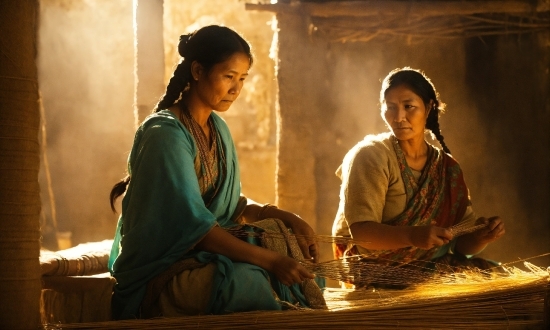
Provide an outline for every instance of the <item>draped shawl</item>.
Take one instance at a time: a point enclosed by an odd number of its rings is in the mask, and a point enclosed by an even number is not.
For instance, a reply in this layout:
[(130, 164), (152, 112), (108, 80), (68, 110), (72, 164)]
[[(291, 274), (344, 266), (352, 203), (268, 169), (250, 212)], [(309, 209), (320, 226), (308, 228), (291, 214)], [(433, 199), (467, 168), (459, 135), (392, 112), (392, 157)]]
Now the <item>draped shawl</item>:
[(136, 317), (149, 280), (162, 272), (179, 259), (193, 256), (197, 253), (192, 248), (216, 225), (227, 227), (232, 225), (231, 217), (236, 207), (240, 194), (240, 179), (236, 151), (227, 125), (217, 114), (211, 113), (212, 118), (221, 140), (218, 147), (223, 149), (226, 161), (227, 171), (216, 196), (207, 208), (202, 198), (194, 166), (194, 160), (197, 155), (197, 147), (191, 134), (169, 110), (163, 110), (148, 117), (137, 130), (128, 162), (128, 169), (131, 179), (122, 202), (122, 212), (119, 218), (109, 262), (109, 268), (112, 274), (117, 280), (112, 301), (113, 307), (113, 318), (120, 319)]
[[(388, 137), (392, 143), (405, 188), (407, 204), (404, 211), (394, 218), (384, 223), (396, 226), (415, 226), (434, 225), (446, 228), (456, 224), (462, 220), (467, 208), (470, 204), (468, 191), (464, 180), (462, 171), (457, 161), (443, 151), (428, 144), (429, 151), (428, 158), (420, 178), (416, 180), (395, 137)], [(427, 261), (439, 255), (442, 249), (448, 249), (447, 245), (425, 250), (414, 247), (408, 247), (392, 250), (369, 250), (368, 257), (375, 257), (379, 263), (408, 263), (420, 260)], [(335, 258), (346, 256), (357, 255), (359, 252), (354, 244), (333, 244)]]
[[(427, 162), (417, 183), (396, 138), (391, 137), (404, 183), (408, 202), (404, 211), (386, 224), (397, 226), (419, 226), (434, 225), (439, 227), (448, 228), (458, 223), (463, 217), (470, 202), (467, 189), (460, 166), (453, 158), (443, 151), (428, 144), (429, 151)], [(417, 260), (430, 260), (440, 247), (435, 247), (429, 250), (425, 250), (414, 247), (407, 247), (395, 250), (378, 252), (378, 258), (382, 260), (394, 260), (405, 263)]]

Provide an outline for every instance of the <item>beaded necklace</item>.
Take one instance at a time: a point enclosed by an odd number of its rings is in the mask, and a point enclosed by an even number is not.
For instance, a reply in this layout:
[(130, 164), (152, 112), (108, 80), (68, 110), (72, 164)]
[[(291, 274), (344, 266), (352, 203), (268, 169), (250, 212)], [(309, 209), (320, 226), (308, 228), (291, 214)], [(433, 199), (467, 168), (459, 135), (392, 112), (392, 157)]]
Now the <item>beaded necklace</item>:
[[(199, 185), (201, 194), (205, 200), (205, 204), (208, 206), (216, 195), (220, 187), (225, 175), (225, 167), (226, 163), (223, 148), (219, 146), (220, 137), (213, 122), (212, 116), (209, 118), (207, 123), (210, 131), (210, 136), (211, 142), (209, 147), (208, 139), (200, 126), (191, 115), (183, 103), (180, 108), (180, 120), (193, 136), (198, 149), (202, 175), (199, 179)], [(219, 159), (221, 159), (221, 168), (218, 167)], [(219, 180), (220, 173), (222, 178)], [(211, 195), (209, 199), (207, 195)]]

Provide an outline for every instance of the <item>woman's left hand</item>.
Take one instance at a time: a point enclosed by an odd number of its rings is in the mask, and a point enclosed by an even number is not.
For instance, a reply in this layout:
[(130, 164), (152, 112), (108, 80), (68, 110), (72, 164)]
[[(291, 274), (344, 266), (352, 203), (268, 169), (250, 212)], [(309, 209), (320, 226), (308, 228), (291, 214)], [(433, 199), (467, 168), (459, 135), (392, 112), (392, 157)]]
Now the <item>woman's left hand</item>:
[(285, 219), (281, 219), (288, 227), (292, 229), (293, 234), (295, 235), (299, 246), (306, 260), (312, 260), (313, 262), (317, 262), (319, 257), (319, 249), (317, 241), (315, 238), (315, 233), (311, 226), (298, 216), (298, 215), (288, 212), (289, 216)]
[(458, 237), (455, 247), (456, 251), (464, 255), (474, 255), (479, 253), (490, 243), (495, 241), (505, 234), (504, 224), (501, 218), (497, 216), (495, 216), (488, 218), (481, 217), (476, 220), (476, 225), (485, 224), (483, 227), (471, 233)]
[(486, 244), (490, 243), (498, 239), (505, 234), (505, 230), (504, 223), (500, 217), (496, 216), (488, 218), (481, 217), (477, 219), (476, 224), (486, 223), (486, 226), (472, 233), (473, 238), (479, 243)]
[(281, 220), (285, 226), (291, 229), (297, 240), (299, 246), (305, 259), (317, 262), (319, 258), (319, 249), (314, 230), (311, 227), (308, 223), (304, 221), (301, 217), (294, 213), (280, 209), (276, 207), (261, 207), (256, 203), (249, 203), (252, 204), (247, 206), (242, 215), (244, 223), (252, 223), (256, 221), (268, 218), (276, 218)]

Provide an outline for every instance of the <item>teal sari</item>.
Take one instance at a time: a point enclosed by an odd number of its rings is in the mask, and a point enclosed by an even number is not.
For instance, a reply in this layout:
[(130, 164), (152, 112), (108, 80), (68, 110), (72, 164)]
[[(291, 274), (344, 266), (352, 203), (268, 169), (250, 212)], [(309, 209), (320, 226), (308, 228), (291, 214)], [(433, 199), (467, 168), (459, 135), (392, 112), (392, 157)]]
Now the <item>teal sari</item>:
[[(220, 255), (192, 249), (216, 224), (226, 229), (237, 225), (232, 219), (240, 198), (240, 177), (236, 151), (227, 124), (215, 113), (210, 114), (219, 136), (218, 148), (222, 148), (225, 164), (225, 175), (217, 177), (219, 188), (214, 198), (206, 204), (203, 199), (194, 165), (198, 150), (192, 135), (178, 119), (168, 110), (163, 110), (148, 117), (137, 130), (128, 163), (128, 171), (131, 179), (124, 197), (109, 261), (109, 268), (116, 281), (112, 301), (113, 319), (138, 318), (142, 316), (140, 309), (147, 290), (148, 283), (182, 260), (192, 258), (201, 263), (214, 262), (218, 267), (213, 279), (213, 293), (208, 293), (211, 298), (205, 313), (219, 314), (228, 309), (222, 302), (230, 298), (256, 294), (245, 287), (234, 284), (243, 276), (238, 272), (245, 272), (259, 282), (270, 280), (273, 288), (278, 291), (280, 299), (295, 303), (289, 288), (281, 285), (275, 278), (262, 269), (253, 265), (241, 266)], [(270, 296), (264, 306), (274, 309), (280, 309), (280, 305)], [(297, 299), (302, 305), (307, 305), (307, 300)]]
[(228, 127), (220, 117), (213, 113), (212, 117), (220, 135), (226, 158), (227, 169), (226, 174), (216, 197), (207, 209), (202, 199), (195, 170), (193, 166), (197, 151), (192, 135), (170, 111), (164, 110), (149, 116), (136, 132), (133, 147), (129, 156), (128, 171), (131, 179), (122, 202), (122, 212), (119, 218), (109, 262), (109, 267), (117, 282), (112, 299), (113, 318), (120, 319), (138, 317), (139, 308), (148, 281), (166, 269), (175, 262), (185, 256), (195, 254), (192, 249), (215, 225), (228, 226), (240, 195), (240, 179), (236, 152)]

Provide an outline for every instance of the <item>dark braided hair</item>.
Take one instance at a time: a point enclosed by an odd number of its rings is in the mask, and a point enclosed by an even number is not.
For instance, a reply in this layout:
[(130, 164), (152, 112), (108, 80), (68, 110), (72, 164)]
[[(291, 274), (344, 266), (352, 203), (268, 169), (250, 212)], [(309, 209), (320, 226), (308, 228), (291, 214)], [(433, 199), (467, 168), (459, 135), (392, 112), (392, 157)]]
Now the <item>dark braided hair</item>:
[(445, 144), (443, 135), (441, 133), (439, 125), (439, 115), (445, 111), (445, 104), (441, 102), (439, 95), (430, 79), (421, 71), (413, 69), (409, 67), (405, 67), (392, 70), (383, 81), (380, 96), (380, 101), (382, 104), (388, 91), (388, 90), (399, 85), (405, 85), (408, 87), (417, 95), (422, 99), (426, 107), (429, 108), (431, 103), (431, 108), (426, 121), (426, 128), (430, 130), (442, 147), (445, 152), (449, 154), (451, 153), (449, 149)]
[(242, 53), (248, 56), (251, 66), (253, 62), (253, 57), (250, 46), (246, 40), (236, 32), (229, 28), (223, 26), (211, 25), (202, 28), (190, 34), (180, 36), (178, 47), (178, 52), (182, 58), (176, 68), (167, 86), (166, 91), (154, 109), (154, 113), (172, 106), (178, 100), (186, 89), (193, 81), (191, 74), (191, 64), (196, 60), (208, 72), (216, 64), (223, 62), (236, 53)]
[[(153, 112), (157, 112), (168, 108), (176, 103), (188, 89), (190, 85), (194, 83), (191, 74), (191, 64), (195, 61), (202, 65), (206, 73), (210, 71), (214, 65), (225, 61), (236, 53), (242, 53), (248, 56), (251, 66), (253, 62), (253, 55), (249, 44), (245, 39), (232, 29), (223, 26), (213, 25), (209, 25), (197, 30), (193, 33), (180, 36), (178, 46), (178, 52), (182, 58), (176, 67), (174, 72), (166, 88), (165, 93), (155, 107)], [(113, 186), (110, 195), (110, 201), (111, 209), (116, 212), (114, 204), (116, 199), (124, 193), (130, 181), (130, 176), (128, 175)]]

